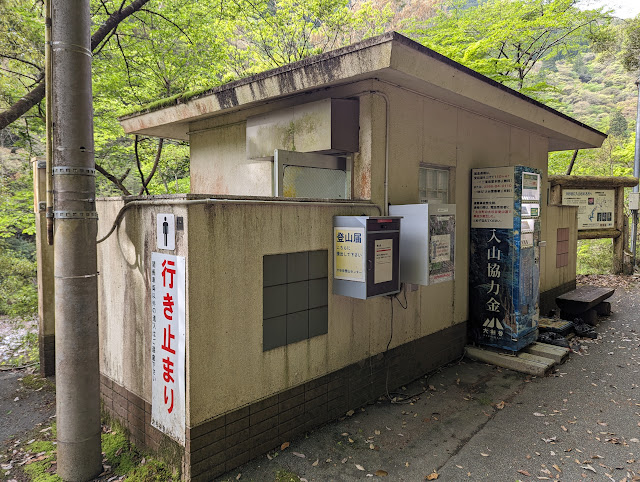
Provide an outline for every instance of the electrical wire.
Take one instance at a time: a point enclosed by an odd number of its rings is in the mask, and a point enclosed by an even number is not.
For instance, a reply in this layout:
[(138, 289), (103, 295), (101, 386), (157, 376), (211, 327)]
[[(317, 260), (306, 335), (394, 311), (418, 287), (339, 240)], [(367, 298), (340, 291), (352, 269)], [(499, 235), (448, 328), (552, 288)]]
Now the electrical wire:
[[(411, 395), (400, 392), (389, 392), (388, 388), (389, 372), (389, 365), (387, 364), (385, 387), (386, 396), (390, 403), (395, 404), (400, 404), (413, 403), (418, 400), (420, 395), (427, 391), (427, 387), (423, 385), (422, 390)], [(401, 289), (404, 295), (404, 306), (397, 294), (389, 296), (391, 304), (390, 337), (385, 352), (388, 352), (393, 336), (393, 322), (394, 318), (393, 299), (397, 300), (400, 305), (404, 310), (408, 310), (408, 302), (406, 292), (406, 286), (403, 282)], [(464, 350), (462, 356), (457, 361), (453, 361), (426, 374), (424, 378), (427, 382), (436, 374), (440, 372), (446, 367), (455, 364), (460, 364), (466, 355), (466, 350)]]
[[(390, 296), (391, 317), (390, 318), (390, 337), (387, 344), (385, 351), (385, 353), (388, 352), (393, 336), (393, 321), (394, 317), (393, 302), (393, 297)], [(388, 372), (388, 367), (387, 370)]]

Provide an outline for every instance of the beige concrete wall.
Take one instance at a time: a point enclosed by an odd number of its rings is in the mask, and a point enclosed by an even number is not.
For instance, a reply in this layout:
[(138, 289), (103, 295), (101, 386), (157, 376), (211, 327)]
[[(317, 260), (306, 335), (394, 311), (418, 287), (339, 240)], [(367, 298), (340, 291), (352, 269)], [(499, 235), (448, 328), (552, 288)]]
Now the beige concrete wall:
[[(387, 94), (391, 104), (389, 150), (390, 161), (389, 178), (389, 203), (394, 204), (418, 203), (418, 174), (420, 163), (449, 168), (452, 176), (450, 202), (456, 204), (456, 280), (419, 288), (417, 303), (420, 307), (419, 317), (424, 328), (422, 332), (433, 332), (468, 319), (468, 291), (470, 204), (470, 173), (472, 168), (523, 165), (539, 168), (543, 173), (542, 186), (546, 186), (547, 154), (547, 139), (534, 134), (436, 100), (380, 83), (376, 87)], [(543, 240), (546, 236), (546, 192), (542, 189), (541, 197)], [(375, 139), (383, 138), (384, 131), (378, 127), (378, 133), (371, 136)], [(376, 167), (379, 173), (384, 168), (378, 163)], [(381, 199), (379, 193), (375, 202)]]
[[(329, 295), (329, 334), (266, 352), (262, 352), (262, 259), (265, 255), (327, 248), (332, 267), (332, 219), (333, 215), (378, 214), (374, 207), (363, 208), (259, 203), (216, 203), (190, 206), (184, 223), (189, 242), (181, 241), (177, 251), (187, 256), (188, 312), (187, 344), (188, 426), (194, 426), (215, 416), (384, 351), (391, 334), (391, 301), (384, 297), (364, 301)], [(304, 103), (327, 97), (356, 97), (360, 99), (360, 150), (354, 157), (354, 199), (368, 199), (380, 206), (384, 205), (385, 153), (389, 154), (388, 193), (390, 203), (418, 203), (418, 170), (421, 163), (451, 168), (451, 201), (457, 205), (456, 280), (407, 292), (408, 310), (394, 309), (392, 347), (468, 320), (468, 279), (470, 170), (475, 167), (525, 165), (541, 169), (546, 187), (547, 138), (385, 83), (370, 80), (304, 96)], [(100, 248), (101, 300), (102, 369), (106, 374), (147, 400), (149, 395), (149, 297), (148, 262), (154, 245), (155, 207), (130, 211), (117, 235)], [(191, 124), (192, 191), (203, 194), (270, 194), (271, 163), (245, 160), (245, 118), (291, 105), (302, 100), (294, 98)], [(549, 211), (544, 190), (541, 197), (543, 239), (549, 241), (559, 220), (558, 210)], [(101, 219), (113, 219), (122, 201), (106, 201), (100, 205)], [(552, 257), (542, 249), (541, 265), (547, 270)], [(387, 140), (387, 106), (390, 114)]]
[[(336, 211), (309, 207), (279, 207), (217, 206), (204, 208), (191, 207), (190, 264), (196, 260), (205, 277), (222, 272), (228, 282), (197, 282), (196, 264), (190, 271), (191, 295), (190, 330), (192, 393), (191, 426), (240, 405), (287, 388), (384, 350), (389, 337), (390, 308), (386, 299), (362, 301), (336, 296), (330, 298), (329, 335), (262, 353), (261, 283), (262, 255), (269, 254), (331, 248), (331, 217)], [(384, 205), (385, 155), (388, 140), (389, 166), (389, 203), (418, 203), (418, 170), (421, 163), (452, 168), (452, 202), (457, 205), (456, 259), (456, 280), (426, 287), (407, 293), (409, 310), (395, 310), (393, 346), (427, 335), (468, 319), (469, 186), (471, 168), (488, 166), (526, 165), (538, 168), (544, 173), (542, 185), (546, 187), (547, 139), (529, 132), (388, 84), (372, 81), (359, 85), (345, 86), (304, 99), (316, 100), (319, 95), (336, 97), (356, 95), (360, 98), (360, 150), (354, 158), (354, 197)], [(216, 131), (233, 132), (235, 147), (224, 142), (221, 150), (237, 163), (244, 159), (245, 140), (243, 118), (255, 114), (253, 110), (227, 119), (230, 126)], [(205, 130), (192, 145), (192, 156), (210, 163), (210, 153), (219, 148), (214, 143), (217, 135)], [(546, 193), (542, 190), (542, 240), (547, 238)], [(258, 113), (288, 105), (289, 101), (262, 108)], [(386, 140), (387, 99), (389, 103), (389, 136)], [(214, 363), (213, 351), (221, 369), (202, 368)], [(208, 185), (197, 180), (195, 187), (203, 190)], [(197, 239), (215, 240), (206, 246)], [(208, 127), (204, 121), (196, 126), (201, 129)], [(243, 346), (240, 362), (237, 346)], [(196, 149), (204, 149), (201, 158)]]
[[(105, 241), (98, 245), (98, 272), (100, 359), (100, 372), (147, 401), (151, 403), (151, 317), (150, 268), (151, 252), (156, 251), (156, 213), (172, 213), (185, 218), (185, 229), (187, 229), (186, 208), (178, 206), (165, 207), (149, 206), (144, 208), (134, 207), (127, 211), (118, 229)], [(120, 197), (98, 200), (96, 207), (99, 217), (99, 227), (98, 238), (103, 237), (109, 230), (124, 202)], [(186, 257), (187, 249), (185, 231), (176, 231), (176, 251), (171, 253)]]
[[(241, 111), (190, 123), (190, 161), (191, 192), (195, 194), (222, 194), (252, 196), (272, 196), (272, 163), (268, 161), (248, 160), (246, 154), (246, 118), (285, 108), (301, 103), (306, 103), (324, 99), (330, 96), (336, 98), (359, 98), (371, 90), (373, 81), (359, 81), (332, 89), (329, 96), (325, 90), (305, 94), (303, 99), (297, 96), (245, 109)], [(384, 127), (384, 104), (376, 106), (376, 112), (372, 112), (372, 99), (360, 104), (360, 139), (361, 151), (356, 155), (358, 159), (354, 175), (354, 199), (370, 199), (370, 195), (371, 156), (384, 159), (384, 138), (374, 141), (383, 146), (381, 151), (371, 152), (372, 143), (370, 123), (380, 124)]]
[[(332, 275), (329, 275), (328, 334), (268, 351), (262, 352), (263, 284), (263, 255), (313, 250), (329, 250), (328, 270), (333, 273), (333, 251), (332, 226), (334, 215), (378, 215), (375, 207), (339, 207), (302, 204), (298, 205), (216, 203), (204, 206), (189, 206), (189, 231), (188, 280), (190, 287), (189, 335), (190, 425), (195, 425), (219, 414), (341, 368), (385, 349), (390, 337), (390, 300), (386, 298), (358, 300), (332, 294)], [(395, 306), (392, 347), (426, 334), (416, 315), (416, 304), (410, 293), (410, 310), (405, 311)]]
[(245, 152), (246, 132), (246, 121), (241, 121), (228, 126), (221, 126), (216, 128), (199, 131), (190, 135), (190, 153), (191, 192), (196, 193), (262, 196), (272, 196), (272, 183), (271, 179), (272, 163), (267, 161), (247, 160)]
[[(541, 248), (541, 268), (540, 291), (544, 292), (573, 281), (576, 279), (577, 248), (577, 207), (571, 206), (560, 206), (550, 205), (547, 209), (548, 213), (546, 217), (546, 237), (544, 238), (547, 242), (545, 247)], [(556, 266), (557, 240), (557, 228), (569, 228), (569, 262), (567, 266), (558, 268)]]

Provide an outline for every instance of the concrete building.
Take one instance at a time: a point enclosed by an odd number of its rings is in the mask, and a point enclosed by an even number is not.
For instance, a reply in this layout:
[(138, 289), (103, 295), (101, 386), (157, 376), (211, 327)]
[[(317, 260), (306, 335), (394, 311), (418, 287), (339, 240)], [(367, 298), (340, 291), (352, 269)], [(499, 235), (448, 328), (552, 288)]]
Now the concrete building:
[[(462, 355), (467, 338), (470, 202), (470, 176), (472, 168), (523, 165), (539, 168), (542, 174), (541, 227), (546, 246), (540, 249), (542, 299), (575, 286), (575, 255), (560, 264), (556, 255), (558, 242), (576, 253), (576, 208), (548, 205), (546, 190), (547, 155), (551, 151), (600, 147), (606, 135), (469, 69), (396, 33), (390, 33), (124, 117), (121, 122), (126, 132), (189, 141), (191, 152), (191, 194), (145, 198), (109, 198), (98, 201), (101, 238), (118, 218), (118, 229), (99, 246), (101, 375), (104, 408), (124, 421), (136, 443), (172, 451), (182, 464), (186, 480), (208, 480), (268, 451), (318, 425), (338, 417)], [(427, 201), (456, 204), (455, 279), (432, 285), (407, 287), (405, 310), (391, 297), (359, 299), (333, 294), (333, 216), (340, 215), (386, 216), (388, 204), (414, 204)], [(153, 396), (153, 297), (152, 251), (174, 255), (185, 259), (184, 326), (184, 436), (167, 436), (151, 425)], [(275, 149), (336, 155), (343, 163), (323, 177), (301, 169), (283, 178), (269, 154)], [(175, 249), (158, 249), (158, 213), (176, 216)]]

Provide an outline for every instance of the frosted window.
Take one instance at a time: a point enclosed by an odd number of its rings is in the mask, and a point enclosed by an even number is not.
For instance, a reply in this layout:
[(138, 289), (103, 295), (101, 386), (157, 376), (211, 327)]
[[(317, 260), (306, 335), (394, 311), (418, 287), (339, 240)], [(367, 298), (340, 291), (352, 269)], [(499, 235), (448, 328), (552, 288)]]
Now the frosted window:
[(419, 199), (421, 203), (448, 203), (449, 193), (449, 170), (445, 169), (440, 169), (425, 167), (419, 167)]

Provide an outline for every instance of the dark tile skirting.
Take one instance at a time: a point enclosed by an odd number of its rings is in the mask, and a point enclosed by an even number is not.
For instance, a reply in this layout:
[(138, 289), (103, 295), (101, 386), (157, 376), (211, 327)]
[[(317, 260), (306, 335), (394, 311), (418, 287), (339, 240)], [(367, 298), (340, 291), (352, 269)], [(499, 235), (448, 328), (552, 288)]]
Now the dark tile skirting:
[[(348, 411), (374, 401), (385, 393), (410, 382), (430, 371), (458, 358), (463, 352), (466, 341), (466, 323), (461, 323), (346, 367), (340, 370), (271, 396), (187, 429), (183, 468), (185, 480), (208, 481), (312, 429), (342, 416)], [(157, 452), (165, 436), (150, 425), (151, 405), (106, 377), (101, 376), (101, 390), (105, 410), (117, 418), (129, 429), (132, 441)]]
[(55, 375), (55, 334), (47, 335), (43, 335), (39, 334), (39, 351), (40, 373), (42, 377), (50, 377)]
[(190, 467), (190, 476), (192, 481), (207, 481), (275, 448), (316, 427), (344, 415), (348, 410), (357, 408), (402, 385), (410, 382), (430, 371), (458, 358), (463, 352), (466, 340), (466, 323), (462, 323), (367, 359), (231, 412), (187, 430), (186, 465)]
[(136, 445), (158, 452), (163, 442), (173, 443), (170, 439), (157, 429), (151, 426), (151, 404), (139, 397), (102, 374), (100, 387), (103, 410), (110, 416), (118, 420), (129, 432), (131, 441)]
[(576, 287), (576, 279), (541, 293), (540, 296), (540, 316), (547, 317), (552, 310), (559, 310), (555, 300), (559, 296), (575, 289)]

